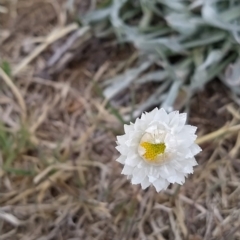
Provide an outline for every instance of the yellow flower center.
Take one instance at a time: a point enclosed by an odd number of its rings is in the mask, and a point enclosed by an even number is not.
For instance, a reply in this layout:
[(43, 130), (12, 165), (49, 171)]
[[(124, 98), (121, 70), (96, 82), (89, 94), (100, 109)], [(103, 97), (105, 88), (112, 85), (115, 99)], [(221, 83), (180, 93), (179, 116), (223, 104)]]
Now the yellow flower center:
[(143, 156), (147, 161), (151, 162), (155, 162), (157, 158), (160, 154), (164, 154), (166, 147), (167, 146), (163, 143), (154, 144), (152, 143), (147, 142), (143, 142), (139, 145), (145, 149), (145, 154), (144, 152)]
[(143, 160), (152, 165), (156, 165), (163, 164), (167, 161), (169, 160), (169, 152), (165, 143), (164, 140), (165, 135), (161, 132), (156, 130), (155, 132), (151, 133), (147, 132), (143, 134), (142, 138), (140, 140), (138, 147), (138, 153), (143, 159)]

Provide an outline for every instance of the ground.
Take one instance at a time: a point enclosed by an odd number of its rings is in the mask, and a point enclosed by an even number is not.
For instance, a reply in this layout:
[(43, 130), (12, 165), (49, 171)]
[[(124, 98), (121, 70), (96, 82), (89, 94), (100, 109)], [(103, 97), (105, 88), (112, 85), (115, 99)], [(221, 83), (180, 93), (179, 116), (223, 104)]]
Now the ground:
[[(0, 78), (0, 179), (0, 239), (36, 239), (41, 240), (54, 239), (99, 239), (103, 240), (118, 239), (187, 239), (191, 240), (226, 239), (240, 239), (240, 210), (239, 183), (240, 175), (239, 144), (240, 146), (239, 130), (240, 114), (227, 89), (216, 79), (195, 95), (191, 102), (189, 122), (198, 127), (199, 143), (203, 150), (196, 158), (199, 164), (183, 186), (171, 185), (168, 190), (157, 193), (153, 187), (143, 190), (138, 186), (133, 185), (121, 174), (121, 165), (114, 160), (119, 156), (115, 148), (116, 135), (123, 133), (123, 125), (110, 105), (102, 96), (98, 83), (123, 71), (128, 67), (127, 60), (136, 50), (131, 46), (114, 44), (112, 39), (99, 39), (90, 34), (76, 37), (79, 27), (75, 20), (78, 14), (83, 14), (89, 6), (86, 2), (79, 0), (71, 7), (71, 1), (31, 1), (27, 0), (11, 1), (0, 0), (3, 10), (0, 14), (0, 61), (2, 68)], [(117, 109), (121, 115), (125, 112), (127, 106)]]

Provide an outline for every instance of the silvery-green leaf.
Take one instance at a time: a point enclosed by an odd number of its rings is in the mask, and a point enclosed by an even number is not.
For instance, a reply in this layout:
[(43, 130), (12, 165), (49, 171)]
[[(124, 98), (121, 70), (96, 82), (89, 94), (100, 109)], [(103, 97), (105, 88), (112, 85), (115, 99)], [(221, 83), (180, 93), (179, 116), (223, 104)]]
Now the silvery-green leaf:
[(201, 71), (207, 69), (210, 65), (214, 64), (220, 60), (221, 60), (221, 59), (223, 56), (223, 52), (220, 50), (215, 50), (211, 51), (209, 55), (207, 57), (203, 64), (202, 64), (196, 69), (199, 71)]
[(199, 7), (203, 5), (204, 1), (205, 0), (197, 0), (193, 1), (189, 6), (189, 9), (192, 10)]
[(161, 106), (162, 107), (167, 110), (170, 111), (171, 111), (173, 105), (177, 97), (179, 90), (179, 89), (183, 83), (184, 82), (180, 80), (178, 81), (174, 81), (169, 91), (168, 92), (166, 99), (164, 100)]
[(196, 17), (190, 16), (186, 14), (175, 13), (171, 13), (165, 18), (168, 23), (172, 28), (181, 33), (184, 35), (190, 35), (197, 31), (199, 25), (204, 23), (200, 20), (202, 19)]
[(225, 73), (225, 81), (231, 86), (240, 86), (240, 59), (239, 59), (234, 63), (229, 65), (226, 70)]
[(156, 105), (160, 105), (161, 102), (166, 98), (166, 94), (163, 93), (168, 89), (172, 82), (170, 81), (165, 81), (153, 92), (147, 100), (138, 105), (137, 109), (134, 112), (133, 116), (136, 118), (138, 116), (147, 109), (152, 106)]
[(240, 44), (240, 32), (236, 31), (233, 31), (233, 35), (237, 43)]
[(108, 99), (110, 99), (117, 95), (120, 92), (128, 87), (131, 83), (134, 80), (144, 71), (146, 70), (153, 64), (154, 60), (155, 59), (152, 59), (148, 61), (143, 63), (138, 67), (137, 68), (126, 71), (122, 76), (118, 76), (117, 79), (114, 78), (111, 80), (112, 84), (104, 90), (103, 95)]
[(111, 9), (111, 21), (112, 23), (115, 28), (120, 28), (124, 26), (123, 20), (119, 17), (120, 11), (122, 7), (127, 1), (128, 0), (114, 0), (113, 5)]
[(138, 48), (142, 50), (151, 52), (155, 51), (156, 48), (161, 47), (163, 48), (164, 47), (171, 50), (175, 52), (180, 52), (184, 50), (184, 48), (179, 42), (177, 37), (173, 37), (171, 38), (160, 38), (149, 40), (143, 39), (145, 38), (140, 38), (134, 39), (134, 45)]
[(139, 84), (144, 84), (148, 82), (160, 82), (164, 80), (168, 75), (168, 73), (166, 71), (162, 70), (158, 71), (156, 71), (146, 74), (138, 79), (136, 82)]
[(88, 24), (94, 22), (98, 22), (103, 20), (109, 17), (111, 12), (111, 7), (103, 9), (102, 9), (91, 12), (90, 12), (82, 18), (82, 21), (85, 23), (83, 24)]
[(207, 46), (211, 44), (219, 42), (223, 40), (227, 37), (227, 33), (222, 31), (212, 31), (212, 33), (208, 31), (207, 31), (205, 35), (197, 39), (194, 39), (190, 41), (183, 43), (182, 44), (183, 48), (185, 49), (189, 49), (198, 47), (203, 46)]
[(219, 16), (219, 14), (213, 6), (209, 2), (205, 1), (205, 3), (202, 8), (202, 16), (205, 21), (212, 25), (225, 30), (232, 31), (240, 31), (240, 26), (235, 25), (237, 24), (232, 24), (228, 22), (224, 22)]
[[(136, 72), (137, 67), (106, 81), (102, 85), (105, 89), (105, 95), (109, 98), (113, 98), (121, 91), (127, 88), (133, 82), (144, 90), (144, 84), (151, 81), (159, 82), (159, 90), (149, 93), (149, 98), (137, 104), (134, 114), (155, 104), (163, 103), (167, 106), (170, 106), (179, 94), (183, 86), (177, 87), (177, 79), (186, 79), (190, 78), (192, 82), (186, 82), (184, 86), (189, 99), (197, 90), (201, 88), (209, 81), (222, 74), (226, 67), (233, 61), (239, 58), (239, 46), (235, 43), (240, 42), (240, 1), (234, 0), (150, 0), (112, 0), (109, 6), (105, 9), (93, 11), (91, 17), (92, 21), (87, 20), (94, 23), (92, 25), (97, 36), (108, 33), (115, 33), (119, 42), (132, 44), (139, 51), (139, 55), (142, 63), (146, 63), (150, 61), (149, 56), (155, 56), (154, 69), (150, 68), (146, 68), (146, 70)], [(240, 73), (234, 71), (230, 68), (228, 75), (230, 81), (233, 85), (238, 83), (237, 75)], [(223, 81), (232, 91), (237, 92), (236, 87), (231, 86), (227, 81)], [(182, 61), (190, 62), (184, 67), (178, 67)], [(160, 49), (166, 59), (165, 60), (158, 54), (157, 49)], [(170, 63), (171, 69), (166, 66), (166, 61)], [(203, 15), (198, 15), (200, 11)]]
[(166, 0), (157, 0), (157, 2), (161, 3), (176, 11), (183, 11), (187, 9), (186, 6), (186, 5), (183, 1), (175, 0), (170, 0), (172, 1)]
[(200, 71), (196, 70), (192, 78), (191, 85), (191, 89), (193, 90), (197, 89), (201, 89), (205, 84), (207, 82), (208, 76), (207, 71), (205, 70)]

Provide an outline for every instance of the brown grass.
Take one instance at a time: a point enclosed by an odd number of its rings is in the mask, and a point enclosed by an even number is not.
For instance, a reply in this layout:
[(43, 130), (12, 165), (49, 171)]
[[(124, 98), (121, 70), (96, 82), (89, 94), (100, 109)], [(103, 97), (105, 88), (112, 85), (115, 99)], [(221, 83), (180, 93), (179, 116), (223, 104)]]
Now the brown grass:
[[(101, 41), (94, 38), (89, 30), (80, 28), (73, 21), (75, 12), (66, 9), (65, 1), (37, 1), (33, 0), (5, 1), (1, 0), (0, 4), (6, 11), (0, 14), (1, 29), (0, 36), (0, 63), (6, 62), (0, 70), (0, 225), (0, 239), (42, 240), (113, 239), (152, 239), (156, 240), (171, 239), (181, 240), (240, 239), (240, 173), (239, 147), (240, 143), (240, 114), (238, 109), (232, 102), (218, 82), (209, 85), (206, 90), (197, 94), (192, 104), (190, 122), (199, 127), (199, 141), (204, 151), (197, 157), (199, 164), (195, 169), (195, 173), (187, 179), (186, 183), (180, 188), (174, 185), (159, 194), (152, 188), (142, 191), (139, 186), (132, 186), (126, 178), (120, 174), (121, 166), (116, 162), (115, 135), (122, 132), (122, 124), (111, 111), (107, 101), (97, 94), (95, 87), (99, 81), (125, 70), (129, 63), (126, 59), (136, 52), (127, 46), (123, 48), (113, 46), (109, 40)], [(77, 9), (85, 9), (83, 1), (75, 1)], [(117, 110), (122, 114), (127, 109), (123, 107)], [(7, 68), (11, 68), (11, 74), (7, 75)]]

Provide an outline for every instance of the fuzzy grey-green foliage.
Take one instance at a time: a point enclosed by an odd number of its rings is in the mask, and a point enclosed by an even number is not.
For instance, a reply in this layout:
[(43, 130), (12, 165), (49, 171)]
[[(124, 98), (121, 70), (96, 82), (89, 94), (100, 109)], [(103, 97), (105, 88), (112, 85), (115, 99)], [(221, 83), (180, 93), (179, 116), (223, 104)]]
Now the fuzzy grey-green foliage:
[[(95, 31), (96, 35), (100, 37), (115, 33), (119, 42), (125, 42), (133, 44), (141, 52), (138, 66), (133, 69), (129, 69), (125, 73), (108, 80), (104, 88), (104, 94), (107, 99), (114, 99), (122, 91), (127, 88), (133, 83), (144, 89), (143, 85), (149, 82), (159, 82), (159, 87), (152, 94), (147, 101), (138, 104), (135, 114), (139, 114), (139, 112), (152, 105), (160, 105), (171, 109), (179, 94), (183, 90), (185, 94), (185, 99), (180, 107), (187, 107), (190, 99), (198, 89), (202, 89), (205, 84), (216, 77), (218, 77), (231, 89), (235, 100), (240, 92), (240, 81), (239, 74), (240, 62), (239, 58), (240, 50), (240, 1), (232, 0), (191, 0), (186, 1), (176, 0), (112, 0), (107, 7), (90, 12), (83, 18), (83, 22), (92, 26)], [(152, 65), (159, 66), (159, 69), (152, 71), (148, 71)]]

